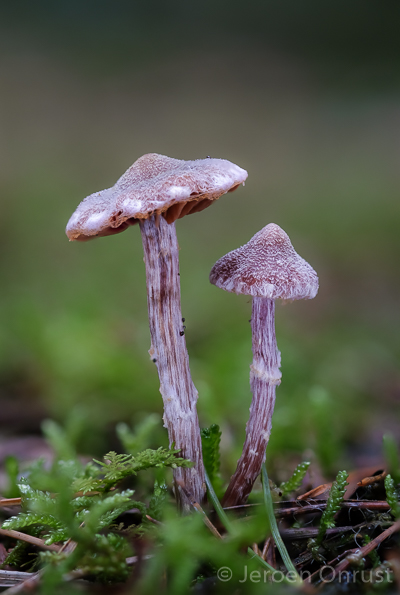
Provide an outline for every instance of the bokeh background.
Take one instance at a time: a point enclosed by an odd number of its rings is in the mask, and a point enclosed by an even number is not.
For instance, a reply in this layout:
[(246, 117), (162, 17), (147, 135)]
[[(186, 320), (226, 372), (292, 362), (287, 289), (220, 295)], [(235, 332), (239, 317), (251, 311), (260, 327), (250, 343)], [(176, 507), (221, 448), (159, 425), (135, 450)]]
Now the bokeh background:
[[(296, 250), (318, 271), (321, 291), (314, 300), (277, 306), (277, 340), (282, 353), (282, 383), (279, 388), (269, 453), (270, 464), (278, 468), (289, 458), (313, 457), (329, 475), (340, 468), (379, 463), (382, 433), (390, 432), (399, 439), (400, 356), (399, 202), (400, 112), (400, 5), (394, 0), (343, 0), (183, 1), (27, 0), (0, 4), (0, 367), (1, 457), (13, 450), (16, 437), (40, 435), (40, 422), (47, 416), (76, 426), (80, 451), (95, 454), (117, 446), (114, 429), (118, 421), (136, 425), (150, 413), (163, 413), (155, 366), (150, 362), (143, 258), (139, 228), (84, 244), (69, 243), (63, 231), (71, 213), (86, 195), (109, 186), (143, 153), (156, 152), (183, 159), (223, 157), (249, 170), (247, 185), (204, 211), (176, 223), (181, 252), (182, 305), (193, 377), (200, 394), (198, 406), (202, 426), (219, 423), (223, 431), (223, 464), (227, 477), (241, 449), (250, 400), (249, 367), (251, 361), (250, 300), (215, 289), (208, 281), (209, 270), (220, 256), (244, 243), (266, 223), (276, 222), (289, 234)], [(167, 442), (161, 421), (154, 429), (154, 446)]]

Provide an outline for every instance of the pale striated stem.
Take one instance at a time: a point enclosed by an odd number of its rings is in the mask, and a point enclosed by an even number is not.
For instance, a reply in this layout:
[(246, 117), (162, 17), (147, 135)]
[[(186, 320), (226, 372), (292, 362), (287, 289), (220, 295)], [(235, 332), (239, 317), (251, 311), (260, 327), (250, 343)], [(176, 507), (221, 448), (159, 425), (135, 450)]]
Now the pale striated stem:
[(168, 430), (170, 447), (174, 442), (176, 448), (182, 449), (179, 455), (194, 462), (194, 467), (187, 469), (174, 469), (175, 488), (181, 507), (187, 510), (190, 505), (188, 499), (176, 483), (181, 481), (200, 504), (205, 498), (205, 484), (200, 432), (196, 406), (198, 394), (191, 377), (181, 312), (178, 252), (179, 248), (174, 223), (168, 224), (163, 217), (157, 219), (153, 216), (140, 222), (146, 269), (148, 311), (151, 340), (150, 356), (157, 366), (160, 382), (160, 390), (164, 403), (164, 425)]
[(274, 318), (275, 306), (274, 301), (268, 298), (254, 297), (252, 307), (252, 338), (253, 360), (250, 370), (250, 384), (253, 397), (250, 409), (250, 416), (246, 428), (246, 437), (242, 453), (223, 499), (224, 506), (233, 506), (245, 502), (261, 469), (262, 464), (265, 460), (266, 448), (268, 443), (272, 425), (272, 418), (275, 401), (275, 388), (281, 383), (280, 356), (276, 343)]

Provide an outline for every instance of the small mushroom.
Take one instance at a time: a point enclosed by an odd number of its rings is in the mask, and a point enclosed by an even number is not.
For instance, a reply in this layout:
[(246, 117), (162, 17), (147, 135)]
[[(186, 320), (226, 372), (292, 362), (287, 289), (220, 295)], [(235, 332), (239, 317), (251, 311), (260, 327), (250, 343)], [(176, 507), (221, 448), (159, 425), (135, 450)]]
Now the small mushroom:
[(139, 222), (142, 238), (146, 271), (148, 312), (151, 340), (150, 357), (157, 366), (164, 405), (164, 424), (168, 431), (170, 444), (181, 450), (180, 456), (195, 462), (192, 469), (177, 468), (174, 473), (178, 501), (185, 510), (190, 506), (187, 496), (179, 486), (183, 483), (195, 499), (200, 502), (205, 498), (205, 486), (200, 433), (196, 407), (198, 394), (191, 378), (181, 314), (178, 245), (174, 222), (185, 215), (203, 210), (222, 195), (235, 189), (248, 178), (246, 171), (226, 160), (210, 158), (192, 161), (179, 160), (156, 154), (147, 154), (138, 159), (111, 188), (93, 194), (84, 199), (69, 220), (66, 230), (68, 239), (82, 241), (121, 232)]
[(253, 360), (250, 370), (250, 384), (253, 395), (243, 451), (222, 502), (226, 507), (244, 503), (248, 496), (265, 460), (267, 446), (271, 430), (276, 387), (281, 381), (280, 365), (281, 361), (276, 342), (274, 317), (275, 315), (275, 299), (293, 300), (314, 298), (318, 290), (318, 278), (316, 273), (308, 263), (296, 253), (287, 234), (276, 224), (271, 223), (258, 232), (247, 244), (227, 254), (217, 261), (210, 272), (210, 282), (224, 290), (253, 297), (251, 319)]

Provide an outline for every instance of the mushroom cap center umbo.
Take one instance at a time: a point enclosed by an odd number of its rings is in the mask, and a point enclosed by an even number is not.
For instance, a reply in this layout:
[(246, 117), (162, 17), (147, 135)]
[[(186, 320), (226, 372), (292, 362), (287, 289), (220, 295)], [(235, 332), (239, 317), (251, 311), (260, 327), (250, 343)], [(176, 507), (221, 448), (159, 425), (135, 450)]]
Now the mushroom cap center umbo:
[(206, 208), (222, 195), (234, 190), (245, 181), (248, 175), (246, 171), (227, 160), (210, 158), (191, 161), (180, 160), (152, 153), (140, 157), (121, 177), (112, 187), (89, 195), (79, 205), (67, 224), (66, 233), (70, 240), (83, 240), (119, 233), (140, 220), (155, 215), (163, 215), (169, 224), (188, 214), (198, 212)]
[(217, 261), (210, 272), (210, 282), (222, 289), (239, 294), (243, 294), (255, 297), (278, 298), (289, 300), (314, 298), (318, 290), (318, 276), (312, 267), (302, 258), (295, 251), (288, 236), (278, 225), (271, 223), (255, 234), (247, 244), (230, 252)]

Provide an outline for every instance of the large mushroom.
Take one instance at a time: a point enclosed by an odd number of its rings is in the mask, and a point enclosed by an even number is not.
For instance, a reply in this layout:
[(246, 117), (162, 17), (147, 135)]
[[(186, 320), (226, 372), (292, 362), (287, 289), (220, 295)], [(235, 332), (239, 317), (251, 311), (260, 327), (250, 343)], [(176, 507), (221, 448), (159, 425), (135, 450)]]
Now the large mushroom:
[(265, 460), (267, 446), (271, 430), (276, 387), (281, 381), (280, 365), (281, 361), (275, 338), (275, 300), (280, 298), (286, 300), (309, 299), (314, 298), (318, 290), (318, 278), (316, 273), (308, 263), (296, 253), (287, 234), (276, 224), (271, 223), (258, 232), (247, 244), (227, 254), (217, 261), (210, 272), (210, 282), (224, 290), (253, 297), (251, 322), (253, 359), (250, 374), (250, 384), (253, 395), (243, 451), (223, 499), (224, 506), (232, 506), (243, 503), (248, 496)]
[(84, 199), (69, 220), (66, 230), (69, 239), (83, 241), (124, 231), (129, 226), (139, 223), (142, 237), (146, 270), (148, 310), (151, 339), (150, 356), (157, 366), (164, 405), (164, 425), (168, 430), (169, 442), (181, 450), (181, 455), (195, 464), (191, 469), (177, 468), (174, 473), (178, 500), (183, 508), (187, 509), (189, 505), (187, 497), (179, 485), (183, 482), (193, 497), (200, 502), (205, 498), (204, 471), (201, 448), (201, 440), (196, 407), (198, 394), (191, 377), (181, 314), (178, 245), (174, 222), (185, 215), (203, 210), (222, 195), (235, 189), (247, 179), (247, 172), (227, 160), (209, 158), (195, 161), (183, 161), (156, 154), (147, 154), (138, 159), (111, 188), (93, 194)]

